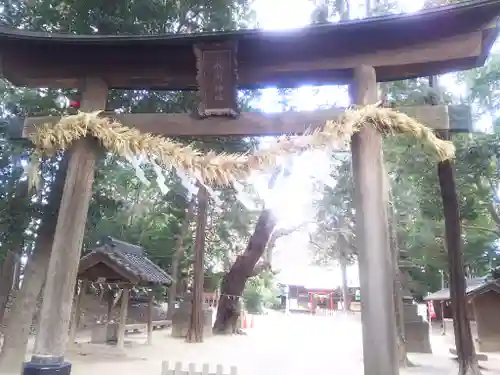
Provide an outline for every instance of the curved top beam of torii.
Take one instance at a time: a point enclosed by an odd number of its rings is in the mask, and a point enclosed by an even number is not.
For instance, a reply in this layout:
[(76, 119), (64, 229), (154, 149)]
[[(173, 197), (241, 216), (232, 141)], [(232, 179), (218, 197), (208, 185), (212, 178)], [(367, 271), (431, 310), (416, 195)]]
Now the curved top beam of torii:
[(378, 81), (398, 80), (473, 68), (482, 65), (497, 34), (496, 20), (500, 14), (500, 0), (478, 0), (426, 10), (408, 15), (394, 15), (319, 25), (284, 31), (246, 30), (179, 35), (170, 34), (156, 35), (82, 35), (33, 32), (0, 27), (1, 74), (14, 84), (19, 86), (72, 88), (79, 87), (83, 77), (96, 76), (104, 79), (110, 88), (129, 88), (187, 90), (197, 89), (195, 46), (220, 44), (229, 45), (228, 49), (236, 49), (234, 68), (238, 70), (238, 88), (253, 88), (269, 86), (293, 87), (304, 84), (316, 85), (345, 83), (351, 81), (353, 68), (362, 64), (375, 67)]

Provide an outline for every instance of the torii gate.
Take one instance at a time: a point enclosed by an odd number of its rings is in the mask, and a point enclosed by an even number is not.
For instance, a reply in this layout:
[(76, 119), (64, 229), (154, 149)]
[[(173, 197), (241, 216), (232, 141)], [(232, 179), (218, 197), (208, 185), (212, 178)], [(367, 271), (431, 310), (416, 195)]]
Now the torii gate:
[[(268, 135), (303, 132), (306, 128), (319, 127), (340, 114), (343, 109), (281, 114), (239, 113), (236, 102), (237, 88), (256, 88), (268, 86), (293, 87), (302, 84), (349, 84), (353, 104), (365, 105), (377, 102), (377, 81), (388, 81), (427, 76), (476, 67), (483, 64), (497, 33), (496, 25), (489, 25), (500, 13), (500, 0), (481, 0), (424, 11), (410, 15), (397, 15), (308, 27), (294, 31), (268, 32), (259, 30), (183, 35), (103, 36), (50, 34), (0, 28), (1, 74), (15, 85), (32, 87), (81, 88), (81, 110), (86, 112), (106, 109), (108, 89), (128, 89), (199, 90), (201, 103), (197, 114), (136, 114), (116, 115), (124, 125), (134, 126), (142, 131), (171, 136)], [(357, 235), (360, 251), (359, 261), (362, 301), (364, 365), (366, 375), (397, 375), (392, 273), (387, 234), (387, 220), (383, 196), (383, 160), (381, 152), (381, 135), (369, 126), (352, 137), (352, 148), (356, 195)], [(46, 282), (39, 329), (32, 358), (25, 366), (24, 374), (69, 374), (72, 366), (64, 361), (75, 281), (93, 180), (96, 159), (95, 144), (88, 138), (73, 143)], [(462, 107), (433, 106), (399, 109), (430, 127), (441, 130), (469, 130), (471, 123), (469, 109)], [(26, 119), (23, 135), (28, 135), (36, 124), (58, 121), (56, 117)]]

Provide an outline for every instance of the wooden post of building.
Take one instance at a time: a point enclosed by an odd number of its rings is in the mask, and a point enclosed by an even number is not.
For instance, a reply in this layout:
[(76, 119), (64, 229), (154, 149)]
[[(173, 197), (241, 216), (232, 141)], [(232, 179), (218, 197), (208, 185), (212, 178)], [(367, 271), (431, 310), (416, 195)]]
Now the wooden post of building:
[(125, 339), (125, 333), (128, 309), (129, 299), (129, 288), (124, 286), (122, 293), (121, 299), (120, 318), (117, 335), (117, 347), (123, 350)]
[(154, 295), (153, 290), (150, 290), (148, 296), (148, 330), (147, 343), (148, 345), (152, 345), (153, 327), (153, 303)]
[(108, 323), (109, 324), (112, 320), (112, 315), (114, 304), (114, 294), (110, 291), (109, 290), (106, 294), (107, 304), (107, 312), (106, 323)]
[(74, 343), (76, 339), (76, 335), (80, 324), (80, 320), (81, 316), (80, 311), (86, 288), (87, 288), (87, 280), (83, 280), (78, 291), (77, 289), (77, 294), (75, 297), (75, 305), (73, 309), (73, 316), (69, 340), (70, 344)]
[[(92, 190), (96, 160), (96, 145), (94, 140), (90, 138), (85, 138), (75, 142), (72, 147), (57, 223), (44, 292), (38, 333), (36, 337), (33, 355), (30, 362), (25, 364), (24, 373), (29, 374), (56, 374), (63, 375), (71, 373), (71, 364), (63, 362), (67, 343), (79, 260)], [(86, 79), (82, 92), (81, 110), (87, 112), (105, 109), (108, 95), (108, 87), (101, 79)]]
[[(364, 375), (398, 375), (396, 334), (393, 293), (393, 271), (389, 245), (387, 211), (384, 200), (384, 177), (382, 147), (382, 135), (373, 127), (368, 125), (352, 137), (352, 162), (355, 188), (356, 228), (359, 257), (363, 343)], [(361, 105), (374, 104), (377, 100), (377, 86), (375, 68), (368, 66), (360, 66), (354, 70), (354, 80), (350, 87), (350, 93), (353, 104)]]

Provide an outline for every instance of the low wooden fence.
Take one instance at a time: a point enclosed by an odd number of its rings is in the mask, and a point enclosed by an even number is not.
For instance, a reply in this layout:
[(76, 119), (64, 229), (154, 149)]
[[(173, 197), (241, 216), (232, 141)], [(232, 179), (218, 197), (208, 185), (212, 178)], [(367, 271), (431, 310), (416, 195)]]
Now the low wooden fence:
[(209, 364), (204, 364), (200, 366), (193, 363), (189, 363), (186, 368), (181, 362), (171, 363), (168, 361), (164, 361), (162, 364), (162, 370), (161, 375), (237, 375), (237, 368), (234, 366), (229, 367), (229, 372), (224, 372), (224, 367), (221, 365), (216, 365), (214, 373), (211, 369)]

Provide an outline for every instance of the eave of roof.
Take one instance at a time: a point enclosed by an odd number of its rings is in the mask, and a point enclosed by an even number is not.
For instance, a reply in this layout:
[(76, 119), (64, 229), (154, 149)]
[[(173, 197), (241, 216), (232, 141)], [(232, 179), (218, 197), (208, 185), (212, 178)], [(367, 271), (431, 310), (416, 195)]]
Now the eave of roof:
[[(197, 90), (196, 62), (193, 50), (195, 44), (209, 42), (236, 41), (238, 45), (237, 57), (240, 88), (258, 88), (270, 86), (294, 87), (306, 84), (314, 85), (348, 83), (352, 77), (352, 69), (371, 56), (370, 63), (376, 68), (378, 81), (398, 80), (468, 69), (482, 65), (497, 34), (497, 28), (492, 26), (500, 14), (500, 0), (479, 0), (430, 9), (412, 14), (401, 14), (319, 25), (284, 31), (245, 30), (178, 35), (84, 35), (39, 33), (0, 27), (0, 49), (2, 56), (2, 75), (18, 86), (74, 88), (79, 86), (83, 76), (100, 76), (113, 88), (124, 89)], [(452, 54), (442, 51), (452, 38), (459, 38), (461, 42), (454, 41)], [(394, 63), (392, 58), (393, 50), (401, 59)], [(427, 52), (434, 41), (443, 45), (434, 44), (434, 53)], [(382, 60), (375, 58), (379, 53), (385, 56)], [(409, 50), (413, 51), (412, 57), (401, 58), (409, 55)], [(463, 41), (469, 35), (469, 42)]]
[[(466, 294), (468, 296), (473, 297), (491, 290), (500, 293), (500, 281), (498, 280), (487, 281), (486, 278), (467, 279)], [(423, 299), (429, 301), (444, 301), (450, 299), (450, 292), (449, 288), (444, 288), (440, 290), (430, 294)]]
[[(0, 26), (0, 40), (33, 41), (53, 43), (72, 43), (111, 44), (123, 43), (128, 44), (137, 42), (146, 43), (153, 43), (162, 42), (174, 45), (182, 44), (189, 45), (197, 43), (232, 40), (241, 41), (251, 41), (274, 40), (281, 43), (287, 39), (292, 40), (299, 38), (320, 36), (326, 34), (331, 35), (344, 32), (351, 33), (355, 31), (370, 33), (380, 31), (390, 32), (408, 29), (415, 31), (419, 28), (426, 36), (430, 25), (433, 33), (443, 32), (449, 35), (453, 35), (476, 30), (493, 21), (500, 13), (500, 0), (470, 0), (454, 4), (431, 8), (410, 14), (395, 14), (324, 24), (318, 24), (300, 28), (284, 30), (245, 29), (233, 31), (226, 31), (206, 32), (187, 34), (128, 35), (83, 35), (59, 33), (37, 32)], [(416, 34), (417, 39), (423, 34)], [(396, 38), (402, 35), (391, 35)]]
[[(106, 244), (95, 249), (81, 259), (78, 273), (82, 274), (96, 265), (102, 263), (120, 275), (129, 282), (142, 285), (151, 284), (157, 284), (168, 285), (173, 281), (172, 277), (154, 263), (143, 253), (143, 249), (137, 246), (113, 239), (110, 239), (110, 243)], [(112, 242), (117, 246), (109, 246)]]

